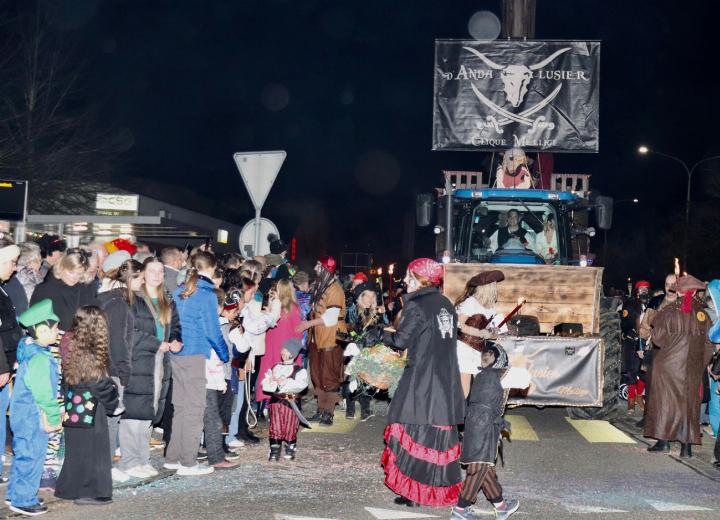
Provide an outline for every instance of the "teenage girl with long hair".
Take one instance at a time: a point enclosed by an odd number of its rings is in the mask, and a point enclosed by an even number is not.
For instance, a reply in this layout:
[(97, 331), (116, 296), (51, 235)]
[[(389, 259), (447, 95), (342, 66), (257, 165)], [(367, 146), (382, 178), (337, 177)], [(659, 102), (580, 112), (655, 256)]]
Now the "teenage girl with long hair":
[[(285, 342), (290, 338), (302, 339), (303, 333), (295, 331), (302, 321), (296, 298), (294, 286), (290, 280), (278, 280), (277, 285), (277, 297), (270, 302), (271, 313), (278, 317), (277, 326), (267, 331), (265, 353), (261, 360), (258, 373), (263, 374), (282, 361), (281, 351)], [(270, 396), (263, 392), (260, 378), (258, 377), (256, 387), (256, 399), (259, 403), (269, 400)], [(300, 364), (301, 360), (298, 356), (296, 364)]]
[(54, 494), (61, 499), (74, 500), (77, 505), (100, 505), (112, 502), (111, 458), (107, 416), (114, 413), (119, 403), (117, 389), (108, 372), (109, 356), (109, 338), (107, 320), (102, 310), (95, 306), (82, 306), (76, 313), (72, 327), (73, 335), (68, 347), (68, 351), (63, 363), (63, 375), (67, 391), (66, 413), (64, 423), (65, 457)]
[(177, 288), (173, 295), (181, 322), (183, 349), (170, 355), (173, 378), (173, 433), (167, 450), (165, 468), (176, 469), (179, 476), (203, 475), (214, 472), (212, 466), (202, 466), (197, 463), (197, 453), (203, 426), (203, 419), (206, 401), (205, 360), (210, 358), (211, 348), (222, 362), (228, 362), (228, 349), (223, 337), (218, 317), (217, 298), (214, 291), (215, 285), (212, 280), (218, 263), (211, 252), (199, 251), (191, 257), (187, 281)]
[(120, 426), (120, 440), (122, 456), (118, 467), (131, 477), (142, 478), (155, 476), (159, 473), (150, 463), (150, 440), (153, 422), (159, 421), (163, 414), (171, 370), (169, 360), (165, 354), (169, 351), (179, 351), (182, 347), (180, 340), (180, 321), (173, 302), (164, 290), (164, 266), (157, 258), (151, 257), (145, 260), (141, 268), (144, 282), (136, 290), (132, 307), (133, 323), (133, 338), (131, 373), (124, 394), (125, 411)]

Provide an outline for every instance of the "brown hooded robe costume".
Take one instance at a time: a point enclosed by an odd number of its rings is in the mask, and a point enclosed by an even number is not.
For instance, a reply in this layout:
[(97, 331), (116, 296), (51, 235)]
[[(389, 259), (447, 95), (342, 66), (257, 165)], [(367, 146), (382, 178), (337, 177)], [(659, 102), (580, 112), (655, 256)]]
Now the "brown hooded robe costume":
[[(708, 338), (707, 333), (711, 323), (702, 303), (693, 298), (689, 312), (684, 311), (681, 299), (665, 307), (653, 318), (652, 342), (658, 349), (654, 357), (649, 401), (645, 421), (644, 436), (659, 440), (678, 441), (684, 444), (700, 444), (700, 413), (702, 376), (713, 352), (713, 347)], [(678, 293), (686, 293), (704, 288), (704, 284), (691, 276), (684, 276), (678, 280)]]

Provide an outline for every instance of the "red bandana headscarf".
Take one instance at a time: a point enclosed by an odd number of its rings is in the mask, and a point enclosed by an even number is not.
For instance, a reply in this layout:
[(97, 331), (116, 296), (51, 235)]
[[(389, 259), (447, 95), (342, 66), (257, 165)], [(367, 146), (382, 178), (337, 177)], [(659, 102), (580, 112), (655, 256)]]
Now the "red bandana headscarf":
[(328, 255), (320, 257), (319, 261), (325, 270), (326, 270), (330, 273), (334, 273), (336, 269), (336, 260), (331, 256)]
[(434, 285), (438, 286), (442, 282), (443, 274), (442, 264), (428, 258), (420, 258), (412, 261), (408, 266), (408, 271), (415, 274), (423, 277), (429, 280)]

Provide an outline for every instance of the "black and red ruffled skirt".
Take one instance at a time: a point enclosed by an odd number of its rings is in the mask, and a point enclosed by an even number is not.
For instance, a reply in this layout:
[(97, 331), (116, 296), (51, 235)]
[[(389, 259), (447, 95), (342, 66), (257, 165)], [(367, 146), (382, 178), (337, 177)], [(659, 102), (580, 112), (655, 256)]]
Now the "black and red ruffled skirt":
[(395, 493), (421, 505), (440, 507), (456, 505), (462, 483), (461, 469), (458, 461), (461, 451), (461, 447), (456, 426), (416, 425), (393, 423), (386, 427), (384, 435), (386, 446), (382, 456), (381, 463), (385, 472), (385, 484)]

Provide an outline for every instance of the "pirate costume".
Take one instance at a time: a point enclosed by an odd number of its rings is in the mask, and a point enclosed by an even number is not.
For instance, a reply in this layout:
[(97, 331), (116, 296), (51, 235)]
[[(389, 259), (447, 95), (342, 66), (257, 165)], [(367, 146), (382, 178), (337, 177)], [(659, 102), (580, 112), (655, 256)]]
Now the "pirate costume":
[(460, 447), (457, 425), (463, 421), (465, 406), (457, 363), (456, 342), (457, 318), (452, 303), (436, 288), (442, 281), (442, 266), (431, 259), (417, 259), (409, 264), (408, 271), (429, 281), (433, 286), (423, 287), (404, 296), (404, 306), (397, 330), (383, 334), (383, 344), (393, 348), (407, 351), (407, 363), (390, 407), (384, 437), (386, 444), (381, 460), (385, 473), (385, 484), (398, 495), (396, 503), (417, 504), (448, 508), (456, 503), (462, 480), (459, 463)]
[[(312, 320), (322, 319), (324, 324), (313, 326), (309, 335), (308, 352), (310, 364), (310, 372), (317, 401), (317, 412), (311, 420), (319, 420), (322, 425), (332, 425), (335, 407), (340, 399), (340, 389), (345, 377), (344, 373), (343, 350), (337, 343), (337, 333), (347, 333), (345, 321), (346, 308), (344, 291), (335, 278), (336, 262), (332, 256), (322, 256), (319, 261), (321, 267), (320, 272), (313, 286), (311, 299), (312, 305), (311, 316)], [(334, 314), (333, 319), (328, 319), (328, 314)]]
[[(459, 317), (467, 316), (466, 325), (482, 330), (488, 328), (498, 328), (504, 318), (503, 314), (497, 312), (495, 308), (486, 308), (471, 294), (464, 300), (457, 304), (456, 311)], [(457, 352), (460, 373), (475, 375), (481, 364), (481, 352), (485, 345), (485, 338), (464, 333), (461, 329), (458, 333)], [(466, 283), (466, 290), (473, 290), (478, 287), (500, 282), (504, 280), (504, 272), (497, 270), (483, 272), (474, 276)], [(503, 325), (499, 332), (507, 333), (507, 326)]]
[(493, 355), (495, 359), (492, 365), (486, 368), (482, 368), (474, 378), (468, 400), (462, 451), (460, 458), (461, 464), (466, 465), (466, 478), (462, 485), (457, 506), (453, 510), (451, 519), (463, 520), (475, 517), (468, 507), (474, 503), (480, 490), (494, 506), (496, 518), (507, 518), (520, 506), (517, 500), (504, 500), (502, 487), (498, 481), (495, 466), (501, 446), (501, 431), (510, 431), (510, 426), (503, 418), (508, 393), (505, 388), (516, 387), (527, 387), (529, 383), (529, 373), (523, 369), (508, 369), (508, 356), (502, 346), (488, 343), (484, 351)]
[(262, 388), (265, 393), (271, 394), (269, 409), (270, 421), (269, 425), (270, 461), (278, 461), (283, 441), (285, 445), (285, 459), (295, 460), (297, 445), (297, 434), (301, 423), (307, 427), (307, 422), (298, 409), (296, 403), (300, 393), (306, 389), (308, 385), (307, 371), (293, 362), (302, 348), (302, 341), (293, 338), (286, 341), (283, 345), (283, 349), (291, 355), (291, 359), (277, 364), (271, 369), (266, 372), (262, 381)]

